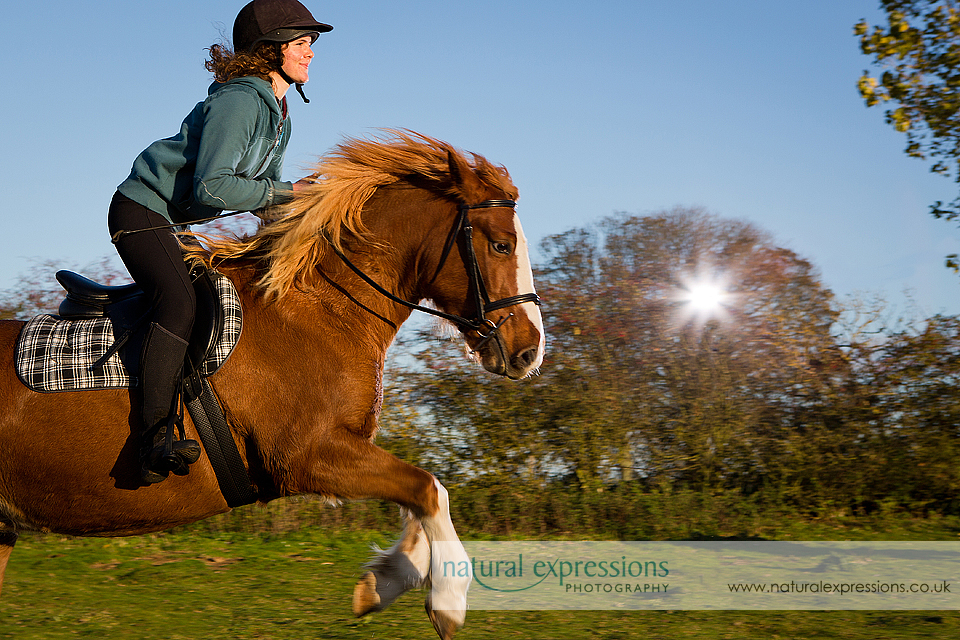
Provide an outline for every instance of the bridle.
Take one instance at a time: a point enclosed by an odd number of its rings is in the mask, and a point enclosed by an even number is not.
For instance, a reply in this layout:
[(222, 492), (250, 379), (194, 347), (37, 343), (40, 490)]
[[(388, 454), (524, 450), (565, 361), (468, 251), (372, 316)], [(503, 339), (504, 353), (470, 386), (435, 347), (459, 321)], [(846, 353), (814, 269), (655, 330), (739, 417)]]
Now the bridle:
[(335, 245), (331, 243), (334, 252), (353, 272), (382, 295), (394, 302), (409, 308), (451, 321), (463, 331), (475, 331), (483, 338), (475, 350), (497, 335), (498, 330), (515, 314), (510, 313), (495, 323), (485, 317), (490, 312), (530, 302), (540, 306), (542, 301), (536, 293), (525, 293), (493, 301), (489, 298), (476, 256), (473, 244), (473, 229), (468, 216), (469, 210), (504, 207), (515, 209), (516, 201), (506, 199), (492, 199), (475, 204), (459, 204), (456, 223), (445, 244), (434, 278), (438, 275), (462, 232), (465, 246), (465, 263), (471, 291), (475, 304), (475, 317), (471, 319), (412, 303), (389, 292), (364, 273)]

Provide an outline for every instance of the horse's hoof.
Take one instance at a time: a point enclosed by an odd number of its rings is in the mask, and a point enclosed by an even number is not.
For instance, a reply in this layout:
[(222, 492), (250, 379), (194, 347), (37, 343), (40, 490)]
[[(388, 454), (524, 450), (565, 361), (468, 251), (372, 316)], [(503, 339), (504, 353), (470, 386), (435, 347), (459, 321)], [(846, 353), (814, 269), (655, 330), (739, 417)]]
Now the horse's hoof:
[(425, 605), (426, 612), (439, 636), (444, 640), (451, 640), (455, 634), (464, 625), (465, 612), (446, 611), (433, 609), (431, 599), (427, 598)]
[(355, 586), (353, 594), (353, 612), (355, 616), (360, 617), (369, 613), (379, 610), (381, 601), (376, 589), (377, 584), (375, 575), (371, 572), (368, 572), (363, 575)]

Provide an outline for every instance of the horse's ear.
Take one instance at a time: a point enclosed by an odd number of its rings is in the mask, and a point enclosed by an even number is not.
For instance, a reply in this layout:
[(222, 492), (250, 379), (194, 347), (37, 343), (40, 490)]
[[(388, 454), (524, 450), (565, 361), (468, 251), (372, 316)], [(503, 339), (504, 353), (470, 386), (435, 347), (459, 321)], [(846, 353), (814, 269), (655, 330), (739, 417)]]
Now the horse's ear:
[(452, 150), (448, 150), (448, 157), (449, 173), (451, 180), (451, 192), (465, 202), (472, 202), (483, 198), (483, 183), (476, 174), (473, 168), (464, 157)]

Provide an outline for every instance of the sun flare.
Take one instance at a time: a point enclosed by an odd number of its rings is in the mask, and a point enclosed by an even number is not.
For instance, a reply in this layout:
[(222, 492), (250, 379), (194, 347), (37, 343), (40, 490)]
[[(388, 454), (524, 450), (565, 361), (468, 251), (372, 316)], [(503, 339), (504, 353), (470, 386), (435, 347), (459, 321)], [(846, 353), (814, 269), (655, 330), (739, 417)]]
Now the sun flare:
[(728, 284), (723, 277), (714, 275), (696, 277), (685, 281), (676, 293), (674, 300), (680, 303), (678, 310), (683, 318), (701, 323), (711, 320), (724, 320), (728, 318), (734, 295), (729, 291)]
[(719, 285), (712, 283), (699, 283), (690, 287), (688, 293), (684, 298), (697, 312), (712, 312), (718, 310), (722, 305), (726, 296), (725, 291)]

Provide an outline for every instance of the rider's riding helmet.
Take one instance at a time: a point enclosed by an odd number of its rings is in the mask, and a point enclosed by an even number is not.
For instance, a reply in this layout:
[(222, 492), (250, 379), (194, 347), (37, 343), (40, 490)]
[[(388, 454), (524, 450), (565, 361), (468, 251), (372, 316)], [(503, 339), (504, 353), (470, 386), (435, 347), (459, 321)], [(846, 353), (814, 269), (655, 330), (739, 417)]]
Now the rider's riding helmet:
[[(333, 30), (331, 25), (318, 22), (306, 7), (297, 0), (253, 0), (243, 7), (236, 17), (233, 32), (233, 44), (235, 53), (252, 52), (259, 42), (285, 43), (309, 35), (314, 42), (321, 34)], [(296, 83), (285, 74), (282, 69), (277, 69), (287, 82), (294, 85), (304, 102), (309, 102), (300, 83)]]
[(254, 0), (243, 7), (237, 16), (233, 30), (233, 38), (234, 52), (251, 52), (258, 43), (265, 41), (284, 43), (309, 35), (314, 41), (321, 34), (333, 30), (331, 25), (318, 22), (306, 7), (297, 0)]

